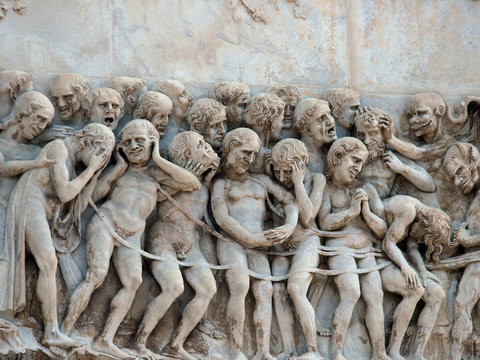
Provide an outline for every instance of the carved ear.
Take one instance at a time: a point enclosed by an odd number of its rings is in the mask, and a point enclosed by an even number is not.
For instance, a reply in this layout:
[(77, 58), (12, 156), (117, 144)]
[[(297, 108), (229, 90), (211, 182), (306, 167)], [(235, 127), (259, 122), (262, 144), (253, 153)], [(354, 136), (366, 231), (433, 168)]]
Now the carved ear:
[(446, 110), (444, 105), (437, 105), (439, 106), (435, 107), (434, 113), (439, 117), (443, 117), (445, 113)]
[(128, 95), (126, 100), (127, 102), (131, 107), (135, 107), (136, 103), (135, 99), (132, 95)]
[(273, 163), (272, 154), (270, 153), (268, 153), (264, 155), (264, 163), (265, 173), (270, 177), (273, 179), (274, 179)]

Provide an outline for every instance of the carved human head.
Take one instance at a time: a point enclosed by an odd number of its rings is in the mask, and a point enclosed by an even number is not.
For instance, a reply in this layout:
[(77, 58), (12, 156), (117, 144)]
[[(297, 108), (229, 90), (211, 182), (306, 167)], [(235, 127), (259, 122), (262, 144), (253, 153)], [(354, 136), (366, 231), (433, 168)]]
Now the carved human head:
[(455, 186), (461, 189), (464, 194), (470, 193), (479, 179), (480, 156), (479, 152), (475, 146), (469, 143), (460, 142), (456, 142), (448, 148), (443, 161), (443, 166), (446, 172), (451, 179), (454, 180)]
[(135, 119), (128, 122), (118, 135), (118, 147), (122, 149), (130, 164), (141, 164), (148, 163), (150, 159), (154, 142), (159, 139), (159, 134), (151, 122), (143, 119)]
[(281, 133), (283, 126), (283, 117), (285, 104), (282, 99), (277, 96), (272, 94), (263, 93), (254, 96), (249, 101), (246, 109), (244, 113), (244, 118), (246, 125), (253, 129), (259, 134), (263, 134), (264, 138), (275, 141), (281, 139)]
[(246, 128), (237, 128), (227, 133), (222, 143), (222, 162), (224, 169), (238, 175), (245, 174), (250, 166), (254, 163), (261, 147), (261, 142), (259, 137), (253, 130)]
[(226, 107), (216, 100), (209, 98), (203, 98), (195, 102), (192, 106), (187, 116), (187, 122), (190, 130), (203, 135), (206, 142), (208, 142), (212, 147), (217, 149), (221, 147), (222, 142), (226, 132)]
[(331, 115), (328, 103), (324, 100), (313, 98), (304, 98), (297, 103), (294, 115), (294, 129), (299, 133), (302, 138), (311, 138), (317, 145), (327, 144), (332, 142), (337, 139), (334, 119)]
[(289, 129), (292, 127), (293, 123), (294, 112), (298, 102), (299, 102), (301, 95), (299, 90), (295, 85), (290, 85), (276, 84), (268, 88), (266, 92), (271, 93), (281, 98), (285, 102), (284, 115), (284, 128)]
[(271, 154), (267, 166), (273, 168), (273, 172), (276, 178), (281, 184), (287, 188), (291, 188), (293, 186), (292, 177), (292, 165), (295, 163), (301, 166), (306, 166), (308, 163), (308, 150), (302, 141), (292, 138), (284, 139), (273, 146)]
[(360, 106), (360, 94), (355, 90), (348, 88), (335, 88), (331, 89), (325, 90), (322, 96), (330, 105), (332, 112), (332, 114), (336, 121), (344, 128), (349, 129), (353, 127), (355, 116)]
[(410, 228), (409, 236), (426, 245), (427, 246), (426, 259), (428, 262), (432, 258), (434, 262), (439, 261), (439, 257), (444, 247), (451, 246), (450, 238), (451, 232), (451, 219), (446, 213), (439, 209), (427, 206), (423, 206), (417, 211), (417, 215)]
[(209, 97), (214, 99), (220, 102), (227, 107), (227, 122), (234, 124), (241, 124), (243, 120), (243, 116), (248, 100), (250, 97), (250, 89), (247, 84), (239, 82), (219, 82), (214, 85), (210, 92)]
[(206, 142), (202, 135), (193, 131), (185, 131), (176, 135), (172, 140), (168, 148), (168, 153), (170, 161), (180, 166), (184, 166), (190, 159), (203, 165), (197, 169), (195, 173), (198, 177), (203, 177), (205, 181), (209, 182), (218, 169), (220, 163), (220, 159), (214, 151), (209, 143)]
[(140, 96), (137, 106), (134, 112), (134, 117), (137, 118), (149, 120), (154, 125), (158, 132), (160, 137), (164, 136), (168, 123), (169, 117), (172, 113), (173, 109), (173, 102), (169, 97), (162, 93), (155, 91), (147, 91)]
[(82, 100), (89, 91), (90, 89), (89, 83), (85, 77), (81, 75), (73, 73), (61, 73), (63, 74), (58, 74), (50, 81), (49, 88), (49, 94), (56, 109), (62, 121), (66, 121), (70, 120), (81, 110)]
[(32, 80), (32, 74), (28, 72), (19, 71), (13, 70), (4, 70), (0, 72), (0, 119), (9, 114), (18, 95), (25, 91), (29, 91), (33, 89)]
[(333, 142), (328, 152), (327, 157), (328, 168), (326, 174), (326, 176), (333, 179), (337, 184), (348, 185), (352, 183), (356, 177), (362, 170), (368, 158), (368, 151), (365, 145), (359, 139), (351, 137), (343, 137)]
[(31, 140), (42, 132), (50, 124), (55, 112), (53, 105), (47, 97), (40, 92), (32, 91), (28, 91), (19, 96), (15, 101), (12, 113), (4, 121), (0, 126), (0, 130), (4, 130), (12, 126), (16, 127), (16, 133), (27, 140)]
[(420, 93), (411, 97), (408, 102), (407, 118), (410, 127), (410, 131), (413, 136), (419, 138), (428, 138), (432, 139), (441, 133), (441, 120), (446, 112), (446, 106), (445, 102), (439, 94), (435, 93)]
[(110, 80), (107, 87), (112, 88), (118, 91), (121, 95), (125, 105), (126, 110), (125, 111), (126, 114), (130, 114), (137, 104), (139, 98), (143, 93), (147, 91), (146, 85), (146, 81), (144, 79), (131, 77), (125, 77), (115, 77)]
[(173, 102), (173, 113), (175, 117), (180, 120), (185, 117), (189, 108), (193, 103), (193, 97), (190, 93), (180, 81), (176, 80), (162, 80), (157, 83), (153, 90), (163, 93), (169, 97)]
[(115, 147), (115, 138), (111, 129), (102, 124), (92, 123), (93, 124), (88, 124), (82, 129), (78, 131), (74, 134), (74, 140), (77, 145), (76, 152), (87, 166), (89, 160), (92, 155), (104, 152), (105, 156), (104, 164), (100, 167), (104, 167), (110, 158), (112, 152)]
[(355, 125), (357, 137), (363, 141), (368, 149), (369, 155), (368, 161), (372, 161), (381, 158), (386, 148), (386, 143), (382, 135), (381, 129), (379, 125), (382, 118), (388, 117), (388, 114), (379, 108), (361, 107), (355, 117)]
[(115, 130), (124, 112), (124, 103), (120, 94), (117, 90), (109, 88), (97, 88), (90, 91), (84, 98), (82, 102), (82, 108), (84, 112), (84, 119), (90, 123), (100, 123), (105, 125), (113, 130)]

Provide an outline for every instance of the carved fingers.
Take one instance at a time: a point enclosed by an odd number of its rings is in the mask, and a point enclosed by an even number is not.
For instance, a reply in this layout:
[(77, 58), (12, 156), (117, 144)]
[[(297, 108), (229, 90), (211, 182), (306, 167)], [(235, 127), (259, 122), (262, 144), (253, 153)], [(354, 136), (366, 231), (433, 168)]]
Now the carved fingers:
[(403, 275), (406, 277), (408, 287), (414, 289), (416, 289), (422, 287), (420, 280), (416, 272), (412, 267), (409, 266), (402, 270)]
[(292, 182), (295, 184), (303, 183), (303, 181), (305, 177), (306, 169), (306, 165), (302, 162), (300, 162), (294, 161), (291, 166), (292, 168)]
[(392, 151), (386, 151), (383, 155), (383, 160), (385, 165), (389, 168), (396, 173), (399, 173), (404, 165)]
[(379, 125), (381, 129), (383, 138), (388, 141), (388, 140), (392, 139), (393, 135), (393, 130), (394, 126), (393, 123), (393, 119), (388, 115), (386, 114), (380, 118), (379, 121)]
[(351, 208), (353, 209), (355, 214), (357, 215), (361, 213), (362, 207), (362, 203), (366, 202), (368, 206), (368, 196), (364, 189), (354, 189), (352, 192)]

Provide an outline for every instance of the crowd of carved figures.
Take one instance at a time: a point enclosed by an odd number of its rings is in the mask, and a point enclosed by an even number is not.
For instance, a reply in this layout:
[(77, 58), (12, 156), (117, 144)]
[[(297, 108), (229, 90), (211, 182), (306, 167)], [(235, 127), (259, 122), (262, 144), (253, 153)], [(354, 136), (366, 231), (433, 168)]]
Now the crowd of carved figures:
[[(203, 98), (195, 99), (179, 80), (158, 80), (149, 85), (142, 78), (114, 77), (104, 87), (91, 89), (85, 76), (68, 72), (51, 77), (47, 94), (36, 92), (31, 73), (5, 70), (0, 73), (0, 343), (3, 354), (36, 350), (49, 358), (194, 359), (359, 359), (362, 352), (375, 359), (475, 359), (480, 289), (480, 198), (478, 113), (480, 98), (467, 97), (453, 108), (437, 93), (421, 93), (410, 97), (404, 114), (389, 114), (380, 108), (361, 105), (359, 92), (346, 88), (327, 89), (317, 97), (304, 97), (294, 85), (275, 85), (254, 96), (246, 83), (217, 82)], [(124, 337), (121, 328), (133, 318), (133, 331)], [(400, 119), (404, 120), (408, 134), (400, 132)]]

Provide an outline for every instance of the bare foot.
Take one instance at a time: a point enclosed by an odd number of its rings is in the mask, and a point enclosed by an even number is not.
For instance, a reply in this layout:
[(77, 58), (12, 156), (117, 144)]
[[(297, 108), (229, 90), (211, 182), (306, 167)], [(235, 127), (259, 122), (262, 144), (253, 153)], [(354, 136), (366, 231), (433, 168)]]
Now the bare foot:
[(143, 344), (136, 344), (133, 349), (137, 353), (138, 357), (149, 360), (161, 360), (162, 356), (153, 352), (146, 348), (147, 347)]
[(407, 360), (402, 356), (401, 356), (399, 352), (395, 351), (390, 351), (389, 350), (388, 355), (392, 360)]
[(165, 354), (168, 355), (184, 360), (197, 360), (197, 358), (187, 352), (182, 346), (170, 344), (165, 350)]
[(45, 334), (42, 340), (42, 344), (46, 346), (50, 346), (57, 347), (65, 349), (80, 347), (85, 345), (83, 342), (74, 340), (60, 332), (55, 331), (49, 334)]
[(317, 352), (309, 351), (311, 352), (304, 353), (303, 355), (293, 358), (296, 360), (326, 360)]
[(214, 339), (224, 339), (227, 337), (225, 333), (217, 326), (212, 322), (211, 321), (203, 318), (197, 326), (197, 329), (204, 334)]
[(135, 356), (128, 353), (120, 349), (115, 345), (114, 346), (113, 342), (106, 341), (102, 338), (98, 338), (95, 342), (93, 342), (91, 347), (95, 350), (101, 352), (114, 356), (115, 356), (121, 359), (135, 359)]

